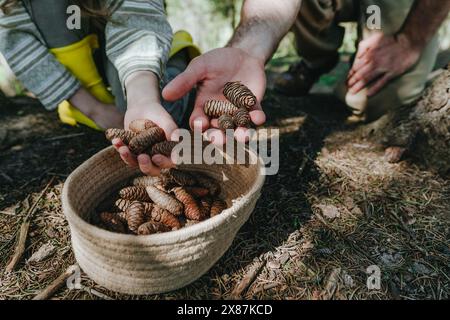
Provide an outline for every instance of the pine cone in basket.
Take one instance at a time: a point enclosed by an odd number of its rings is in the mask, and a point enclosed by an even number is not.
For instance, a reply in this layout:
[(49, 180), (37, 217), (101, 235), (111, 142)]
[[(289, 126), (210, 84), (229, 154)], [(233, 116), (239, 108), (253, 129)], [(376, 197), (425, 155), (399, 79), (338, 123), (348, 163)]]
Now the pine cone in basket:
[(210, 191), (206, 188), (200, 187), (194, 187), (196, 186), (191, 187), (187, 186), (186, 188), (185, 186), (185, 190), (193, 196), (197, 198), (202, 198), (208, 196), (209, 192)]
[(108, 230), (114, 232), (125, 233), (126, 229), (124, 224), (116, 213), (105, 212), (101, 212), (99, 215), (100, 220), (102, 225)]
[(128, 225), (129, 228), (131, 232), (137, 233), (139, 226), (146, 222), (145, 210), (144, 205), (140, 202), (134, 201), (126, 210), (126, 217)]
[(172, 229), (161, 223), (150, 221), (152, 222), (147, 222), (141, 225), (138, 229), (138, 235), (147, 235), (164, 232), (168, 232)]
[(143, 176), (142, 177), (138, 177), (133, 180), (133, 185), (138, 186), (146, 187), (147, 186), (152, 186), (157, 185), (162, 183), (162, 181), (161, 177)]
[(236, 82), (229, 82), (225, 84), (223, 91), (224, 96), (233, 104), (239, 108), (243, 108), (250, 109), (256, 105), (257, 100), (255, 96), (248, 87), (242, 84), (242, 83), (238, 81)]
[(210, 100), (205, 103), (204, 107), (204, 111), (207, 116), (214, 118), (218, 118), (222, 115), (226, 114), (231, 115), (233, 115), (238, 109), (236, 106), (231, 103), (227, 101), (214, 100)]
[(140, 133), (130, 141), (129, 145), (128, 145), (131, 152), (136, 155), (143, 153), (146, 150), (150, 148), (155, 144), (162, 141), (166, 140), (165, 133), (161, 128), (157, 127), (153, 127)]
[(195, 185), (197, 181), (193, 175), (185, 171), (180, 170), (171, 168), (172, 169), (162, 169), (161, 172), (161, 178), (164, 186), (178, 185), (179, 186), (191, 186)]
[(211, 216), (210, 215), (211, 207), (212, 203), (212, 199), (209, 197), (205, 197), (200, 200), (201, 209), (203, 210), (203, 215), (207, 217)]
[(157, 126), (153, 121), (146, 119), (139, 119), (131, 122), (129, 126), (129, 130), (137, 134), (142, 132), (143, 131)]
[(205, 219), (206, 217), (205, 213), (199, 206), (197, 202), (193, 196), (189, 194), (186, 190), (181, 187), (177, 187), (172, 190), (174, 193), (176, 197), (184, 206), (184, 214), (187, 219), (195, 220), (200, 221)]
[(134, 201), (150, 202), (151, 200), (148, 195), (146, 191), (145, 187), (136, 186), (132, 186), (130, 187), (126, 187), (120, 190), (119, 192), (119, 196), (123, 199)]
[(137, 134), (131, 131), (120, 129), (112, 128), (106, 130), (105, 133), (106, 138), (110, 141), (117, 138), (121, 139), (122, 143), (128, 144), (136, 135)]
[(176, 216), (180, 216), (183, 212), (183, 204), (175, 198), (163, 191), (153, 186), (147, 186), (146, 189), (148, 194), (153, 202), (160, 207), (166, 209), (171, 213)]
[(227, 204), (223, 201), (220, 199), (215, 199), (211, 205), (210, 216), (213, 217), (219, 214), (226, 209), (227, 209)]
[(210, 195), (215, 195), (219, 194), (221, 189), (219, 183), (214, 179), (206, 175), (202, 174), (198, 174), (197, 173), (196, 178), (198, 185), (209, 190)]
[(156, 206), (155, 205), (151, 213), (151, 219), (154, 221), (159, 222), (173, 229), (174, 230), (179, 229), (181, 228), (181, 224), (179, 220), (172, 214), (168, 211), (160, 207)]
[[(133, 201), (124, 199), (119, 199), (115, 202), (115, 206), (120, 210), (124, 212), (126, 211), (129, 206), (133, 203)], [(153, 208), (153, 204), (149, 202), (141, 202), (144, 206), (144, 211), (145, 213), (149, 213), (151, 212)]]

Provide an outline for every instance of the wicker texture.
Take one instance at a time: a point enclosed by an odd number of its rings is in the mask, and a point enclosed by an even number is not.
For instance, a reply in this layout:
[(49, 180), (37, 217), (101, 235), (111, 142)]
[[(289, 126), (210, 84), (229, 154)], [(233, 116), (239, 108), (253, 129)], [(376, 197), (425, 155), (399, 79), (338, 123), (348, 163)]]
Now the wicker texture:
[(248, 219), (258, 200), (264, 180), (260, 163), (247, 167), (240, 165), (191, 165), (184, 167), (190, 170), (205, 173), (221, 181), (224, 172), (228, 179), (222, 185), (222, 195), (230, 208), (215, 217), (189, 227), (167, 233), (139, 236), (113, 233), (99, 228), (87, 222), (98, 203), (131, 180), (139, 172), (124, 165), (114, 148), (110, 147), (95, 155), (84, 163), (71, 174), (65, 183), (62, 195), (63, 211), (69, 223), (73, 248), (77, 262), (86, 274), (97, 283), (111, 290), (128, 294), (153, 294), (171, 291), (185, 286), (199, 278), (211, 268), (230, 246), (237, 232)]

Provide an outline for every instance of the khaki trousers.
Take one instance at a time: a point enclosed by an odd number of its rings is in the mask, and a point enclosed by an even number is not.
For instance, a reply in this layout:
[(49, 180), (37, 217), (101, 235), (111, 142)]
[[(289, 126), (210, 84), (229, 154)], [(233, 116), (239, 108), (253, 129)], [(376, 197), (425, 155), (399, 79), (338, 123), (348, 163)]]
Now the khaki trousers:
[[(380, 8), (381, 18), (381, 31), (391, 36), (400, 30), (408, 15), (415, 0), (303, 0), (299, 16), (293, 27), (296, 39), (298, 53), (312, 66), (319, 66), (334, 58), (344, 39), (345, 29), (338, 24), (342, 22), (358, 22), (358, 41), (366, 38), (376, 31), (367, 29), (367, 21), (373, 12), (367, 13), (369, 6), (375, 5)], [(372, 121), (380, 117), (388, 111), (413, 102), (420, 97), (425, 87), (428, 76), (432, 70), (435, 63), (439, 48), (438, 36), (436, 35), (425, 48), (418, 63), (404, 74), (391, 81), (376, 95), (368, 98), (365, 89), (356, 95), (348, 94), (344, 79), (338, 86), (336, 90), (337, 96), (351, 108), (354, 114), (368, 121)]]

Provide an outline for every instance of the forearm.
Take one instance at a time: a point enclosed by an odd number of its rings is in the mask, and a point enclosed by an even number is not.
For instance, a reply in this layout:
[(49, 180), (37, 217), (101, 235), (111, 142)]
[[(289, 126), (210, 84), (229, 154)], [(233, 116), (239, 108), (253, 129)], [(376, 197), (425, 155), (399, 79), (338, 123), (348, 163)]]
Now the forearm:
[(69, 102), (78, 109), (89, 118), (93, 118), (96, 112), (97, 107), (100, 103), (89, 91), (82, 87), (81, 87), (70, 97)]
[(228, 46), (241, 49), (264, 62), (268, 61), (275, 51), (280, 41), (288, 32), (294, 23), (300, 9), (301, 0), (246, 0), (242, 6), (241, 20)]
[(398, 35), (405, 36), (413, 47), (420, 49), (424, 48), (427, 44), (438, 31), (439, 28), (443, 22), (447, 17), (450, 10), (450, 1), (422, 0), (416, 0), (407, 19)]
[(128, 108), (132, 108), (138, 106), (149, 105), (161, 102), (159, 90), (159, 85), (158, 78), (153, 72), (147, 71), (140, 71), (134, 73), (128, 77), (125, 86), (127, 93), (127, 102)]

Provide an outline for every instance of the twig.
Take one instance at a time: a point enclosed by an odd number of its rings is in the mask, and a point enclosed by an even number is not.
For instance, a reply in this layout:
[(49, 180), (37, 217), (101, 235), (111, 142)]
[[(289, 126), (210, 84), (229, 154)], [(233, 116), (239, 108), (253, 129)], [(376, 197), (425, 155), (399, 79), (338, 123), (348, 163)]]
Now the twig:
[(30, 207), (25, 216), (21, 225), (19, 233), (19, 237), (16, 245), (14, 251), (14, 253), (6, 267), (4, 271), (8, 273), (13, 271), (16, 266), (20, 260), (24, 252), (27, 238), (32, 216), (33, 216), (35, 212), (40, 201), (43, 197), (53, 182), (55, 178), (53, 176), (39, 196), (35, 203)]
[(58, 277), (48, 286), (32, 299), (35, 300), (46, 300), (53, 296), (56, 291), (58, 290), (66, 283), (67, 279), (75, 273), (76, 269), (75, 265), (72, 265), (63, 273)]
[(266, 259), (261, 260), (263, 261), (259, 261), (254, 264), (243, 278), (236, 286), (231, 293), (230, 296), (231, 299), (241, 299), (242, 294), (246, 291), (253, 281), (254, 281), (265, 265), (266, 263)]
[(260, 292), (269, 290), (277, 287), (281, 285), (281, 283), (270, 283), (263, 285), (254, 290), (253, 295), (255, 295)]
[(43, 140), (48, 142), (51, 141), (55, 141), (59, 140), (68, 139), (76, 137), (83, 136), (86, 134), (84, 133), (78, 133), (74, 134), (70, 134), (58, 136), (50, 138), (45, 139)]

